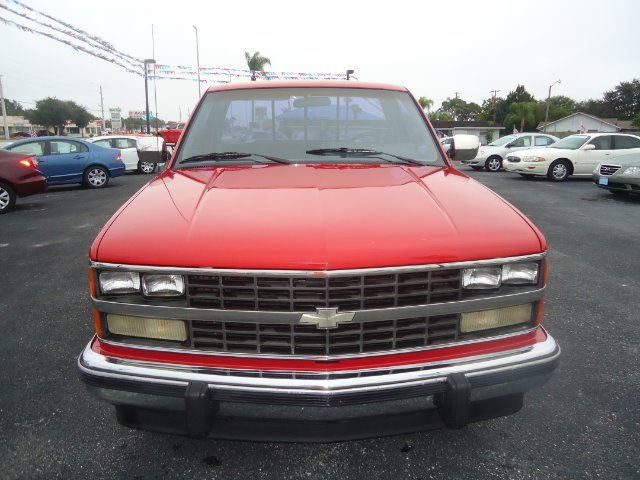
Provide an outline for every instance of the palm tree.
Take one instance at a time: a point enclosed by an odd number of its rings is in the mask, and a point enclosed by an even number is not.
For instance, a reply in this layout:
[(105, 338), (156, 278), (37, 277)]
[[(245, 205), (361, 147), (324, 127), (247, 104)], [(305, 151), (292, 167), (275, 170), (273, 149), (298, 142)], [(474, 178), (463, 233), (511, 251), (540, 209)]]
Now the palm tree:
[(251, 55), (247, 52), (245, 52), (245, 56), (249, 70), (251, 71), (251, 80), (256, 81), (255, 71), (263, 71), (265, 65), (271, 65), (269, 58), (261, 55), (259, 51), (257, 51)]
[(525, 127), (525, 123), (531, 125), (535, 125), (536, 117), (535, 118), (536, 110), (536, 106), (535, 102), (519, 102), (517, 103), (512, 103), (509, 107), (509, 114), (504, 123), (506, 124), (518, 122), (520, 123), (520, 132), (523, 132)]
[(419, 103), (423, 109), (424, 111), (426, 108), (427, 112), (429, 112), (434, 103), (433, 100), (430, 99), (426, 97), (422, 96), (418, 100)]

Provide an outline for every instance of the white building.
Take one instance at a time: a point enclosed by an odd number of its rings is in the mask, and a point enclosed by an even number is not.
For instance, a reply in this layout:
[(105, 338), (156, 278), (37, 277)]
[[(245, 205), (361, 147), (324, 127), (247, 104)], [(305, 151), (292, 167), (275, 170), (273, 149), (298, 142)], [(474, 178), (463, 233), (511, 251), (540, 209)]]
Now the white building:
[(546, 129), (543, 122), (537, 128), (539, 131), (559, 136), (564, 136), (577, 133), (595, 132), (604, 133), (610, 133), (622, 131), (622, 127), (612, 123), (612, 119), (601, 119), (592, 115), (580, 112), (577, 112), (566, 117), (547, 123)]

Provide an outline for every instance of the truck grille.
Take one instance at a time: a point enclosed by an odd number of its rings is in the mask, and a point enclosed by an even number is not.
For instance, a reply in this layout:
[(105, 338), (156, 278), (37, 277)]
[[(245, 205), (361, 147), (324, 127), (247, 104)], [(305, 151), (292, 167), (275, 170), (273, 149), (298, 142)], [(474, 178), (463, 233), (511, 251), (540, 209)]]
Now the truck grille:
[(612, 175), (618, 171), (621, 167), (622, 166), (614, 165), (604, 165), (604, 164), (600, 166), (599, 174), (603, 175), (608, 176)]
[(313, 355), (324, 356), (382, 352), (435, 345), (456, 341), (458, 334), (458, 314), (347, 324), (342, 324), (332, 330), (320, 330), (313, 325), (195, 321), (191, 321), (193, 347), (200, 350), (237, 353), (250, 353), (284, 355)]
[(189, 307), (231, 310), (297, 312), (315, 312), (317, 308), (337, 308), (343, 311), (350, 311), (420, 305), (459, 300), (461, 296), (460, 269), (402, 273), (395, 273), (329, 277), (229, 276), (188, 275), (187, 301)]

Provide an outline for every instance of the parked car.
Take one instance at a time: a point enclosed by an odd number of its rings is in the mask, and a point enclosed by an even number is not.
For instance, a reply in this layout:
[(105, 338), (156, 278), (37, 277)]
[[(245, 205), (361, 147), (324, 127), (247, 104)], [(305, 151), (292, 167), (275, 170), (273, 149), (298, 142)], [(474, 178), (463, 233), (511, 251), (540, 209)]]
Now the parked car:
[[(114, 148), (119, 150), (125, 165), (126, 171), (136, 171), (140, 173), (151, 173), (155, 170), (156, 166), (162, 158), (163, 145), (164, 141), (161, 137), (152, 136), (115, 135), (117, 136), (98, 136), (87, 139), (88, 142), (107, 148)], [(146, 158), (147, 152), (155, 152), (156, 158)]]
[(553, 181), (564, 181), (570, 176), (590, 176), (599, 163), (610, 163), (617, 157), (632, 153), (636, 154), (640, 153), (640, 137), (628, 134), (610, 133), (592, 133), (590, 134), (577, 134), (566, 137), (546, 148), (520, 151), (516, 154), (510, 154), (504, 162), (504, 166), (507, 172), (519, 173), (522, 177), (544, 176)]
[(598, 187), (609, 190), (612, 193), (618, 195), (627, 195), (631, 193), (640, 193), (640, 154), (635, 153), (616, 157), (614, 161), (599, 164), (593, 172), (592, 177), (594, 182)]
[(535, 133), (521, 133), (502, 137), (492, 142), (485, 146), (481, 147), (476, 158), (463, 161), (462, 164), (470, 166), (472, 169), (477, 170), (485, 169), (492, 172), (498, 172), (503, 166), (503, 161), (505, 157), (515, 151), (527, 149), (534, 147), (547, 147), (560, 139), (552, 135)]
[(89, 188), (101, 188), (107, 185), (111, 177), (116, 177), (124, 174), (125, 167), (119, 150), (105, 148), (81, 139), (59, 136), (33, 138), (17, 141), (3, 148), (12, 151), (37, 155), (38, 167), (47, 177), (48, 185), (74, 184), (79, 182)]
[(444, 151), (448, 153), (452, 142), (453, 141), (453, 137), (443, 137), (439, 139)]
[(42, 172), (37, 169), (37, 160), (33, 154), (15, 153), (4, 150), (0, 150), (0, 214), (4, 214), (12, 209), (16, 201), (16, 197), (25, 197), (46, 191), (47, 185), (46, 178)]
[[(96, 333), (78, 358), (79, 374), (92, 394), (115, 405), (117, 420), (127, 426), (193, 435), (251, 439), (288, 438), (323, 441), (419, 430), (446, 425), (457, 429), (473, 421), (514, 413), (522, 407), (524, 393), (549, 379), (561, 356), (559, 346), (541, 325), (545, 287), (547, 242), (533, 224), (503, 199), (453, 167), (416, 99), (402, 86), (349, 81), (275, 81), (238, 83), (210, 87), (201, 99), (165, 171), (137, 192), (108, 222), (90, 248), (90, 290)], [(257, 122), (291, 134), (254, 143), (228, 134), (232, 119), (237, 130), (250, 130)], [(479, 144), (477, 136), (454, 136), (451, 152), (455, 159), (475, 158)]]

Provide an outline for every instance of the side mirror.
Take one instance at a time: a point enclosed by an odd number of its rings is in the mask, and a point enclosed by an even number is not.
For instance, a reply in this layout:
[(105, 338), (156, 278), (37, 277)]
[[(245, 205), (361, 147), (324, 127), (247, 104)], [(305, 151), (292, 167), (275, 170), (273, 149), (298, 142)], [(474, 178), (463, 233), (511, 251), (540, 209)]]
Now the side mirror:
[(480, 146), (479, 138), (474, 135), (468, 135), (461, 134), (453, 136), (449, 150), (449, 158), (457, 160), (470, 160), (476, 157)]
[(587, 151), (591, 150), (595, 150), (596, 148), (594, 144), (588, 144), (583, 147), (583, 150)]

